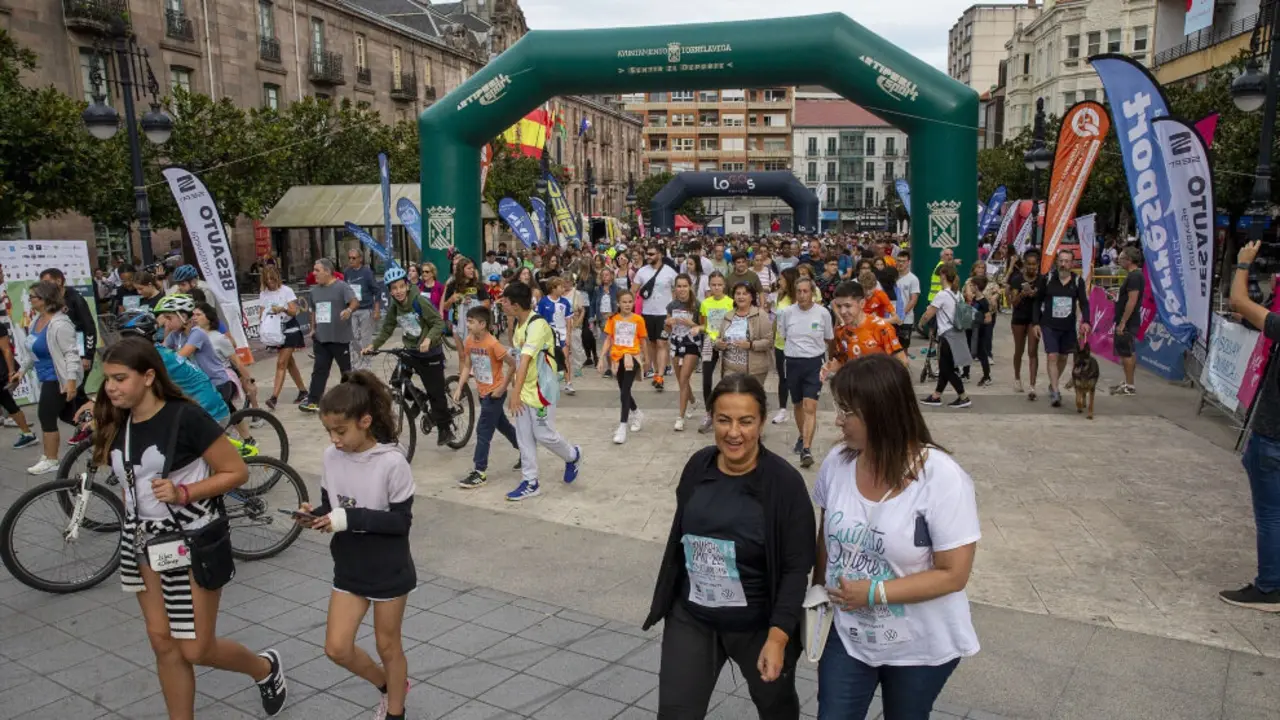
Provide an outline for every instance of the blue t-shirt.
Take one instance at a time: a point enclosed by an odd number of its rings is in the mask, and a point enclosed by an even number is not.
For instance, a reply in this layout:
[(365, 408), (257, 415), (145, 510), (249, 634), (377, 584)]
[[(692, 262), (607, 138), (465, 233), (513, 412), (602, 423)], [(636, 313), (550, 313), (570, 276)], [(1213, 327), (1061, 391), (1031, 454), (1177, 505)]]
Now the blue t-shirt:
[(544, 296), (538, 303), (537, 312), (555, 329), (557, 345), (564, 347), (567, 335), (567, 320), (572, 314), (572, 307), (568, 300), (564, 297), (554, 300), (548, 296)]
[(32, 325), (32, 340), (31, 349), (35, 357), (35, 367), (39, 382), (57, 382), (58, 378), (47, 342), (48, 322), (43, 330), (35, 331)]
[(230, 413), (229, 409), (206, 374), (195, 365), (167, 347), (160, 346), (157, 349), (161, 355), (169, 375), (182, 391), (208, 413), (217, 422), (224, 423), (229, 419)]
[(227, 363), (219, 357), (211, 339), (205, 331), (199, 328), (193, 328), (185, 333), (170, 333), (165, 339), (165, 346), (179, 352), (185, 345), (192, 345), (197, 350), (190, 358), (199, 369), (217, 386), (230, 381)]

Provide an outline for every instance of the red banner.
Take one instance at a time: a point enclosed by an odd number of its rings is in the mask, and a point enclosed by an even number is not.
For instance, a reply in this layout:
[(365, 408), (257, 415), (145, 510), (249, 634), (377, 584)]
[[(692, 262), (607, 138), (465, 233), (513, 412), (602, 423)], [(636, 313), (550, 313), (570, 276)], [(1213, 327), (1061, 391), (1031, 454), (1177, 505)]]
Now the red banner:
[(255, 250), (256, 257), (263, 258), (270, 256), (272, 251), (271, 242), (271, 229), (260, 224), (256, 219), (253, 223), (254, 230)]
[(1110, 121), (1104, 106), (1094, 101), (1083, 101), (1072, 106), (1064, 116), (1057, 144), (1046, 208), (1041, 272), (1048, 273), (1053, 268), (1057, 250), (1075, 213), (1090, 173), (1110, 128)]

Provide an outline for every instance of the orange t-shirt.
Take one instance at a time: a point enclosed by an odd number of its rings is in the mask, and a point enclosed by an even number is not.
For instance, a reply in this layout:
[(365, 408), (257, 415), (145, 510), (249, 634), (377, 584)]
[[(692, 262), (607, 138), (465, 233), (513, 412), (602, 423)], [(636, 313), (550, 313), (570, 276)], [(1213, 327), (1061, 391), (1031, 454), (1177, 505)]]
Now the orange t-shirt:
[(893, 325), (875, 315), (865, 314), (862, 323), (855, 327), (842, 325), (835, 328), (835, 358), (842, 363), (848, 362), (864, 354), (875, 353), (894, 354), (903, 350)]
[(620, 360), (626, 355), (639, 355), (641, 348), (640, 342), (647, 337), (647, 330), (643, 317), (634, 313), (624, 318), (620, 313), (611, 316), (606, 323), (604, 333), (612, 337), (612, 345), (610, 351), (611, 358), (615, 363)]
[(468, 335), (464, 342), (464, 346), (471, 364), (471, 374), (475, 379), (479, 394), (483, 397), (491, 396), (495, 390), (505, 386), (506, 380), (504, 364), (509, 352), (491, 333), (482, 341), (476, 340), (474, 336)]
[(871, 296), (864, 299), (864, 312), (881, 318), (888, 318), (893, 307), (892, 302), (884, 291), (877, 288), (872, 292)]
[(887, 267), (897, 268), (897, 263), (896, 258), (891, 255), (887, 254), (882, 257)]

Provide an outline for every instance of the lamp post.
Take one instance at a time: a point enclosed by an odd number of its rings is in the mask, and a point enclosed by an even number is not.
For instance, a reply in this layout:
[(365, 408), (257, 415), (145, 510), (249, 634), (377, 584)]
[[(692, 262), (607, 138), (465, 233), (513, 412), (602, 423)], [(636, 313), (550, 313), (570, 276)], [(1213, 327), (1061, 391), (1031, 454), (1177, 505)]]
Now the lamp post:
[(1026, 168), (1032, 172), (1031, 214), (1029, 220), (1032, 224), (1032, 246), (1039, 248), (1041, 243), (1040, 230), (1038, 226), (1038, 218), (1039, 212), (1037, 196), (1038, 192), (1038, 183), (1040, 172), (1049, 168), (1052, 160), (1052, 155), (1045, 145), (1045, 121), (1044, 98), (1037, 98), (1033, 130), (1033, 137), (1030, 148), (1024, 153), (1024, 163)]
[(540, 159), (540, 166), (539, 173), (535, 181), (535, 192), (544, 204), (546, 221), (542, 230), (542, 235), (544, 242), (551, 243), (550, 229), (552, 225), (551, 219), (554, 215), (554, 211), (548, 195), (548, 178), (550, 174), (550, 162), (548, 150), (544, 147)]
[[(117, 112), (105, 102), (107, 81), (102, 70), (110, 53), (114, 51), (125, 114), (125, 127), (128, 139), (135, 204), (143, 266), (151, 265), (153, 261), (149, 200), (144, 180), (142, 158), (134, 100), (141, 99), (144, 89), (151, 95), (150, 110), (142, 116), (140, 125), (143, 133), (152, 144), (161, 145), (170, 138), (173, 127), (172, 119), (160, 108), (158, 100), (159, 87), (151, 68), (147, 50), (138, 47), (136, 39), (121, 16), (112, 21), (113, 48), (95, 42), (90, 78), (93, 88), (93, 101), (81, 116), (89, 133), (97, 139), (108, 140), (118, 132), (119, 120)], [(132, 74), (135, 61), (146, 74), (145, 86), (134, 80)]]
[[(631, 172), (628, 172), (627, 191), (625, 198), (625, 202), (628, 215), (628, 223), (631, 224), (631, 217), (633, 217), (637, 199), (635, 191), (634, 176)], [(639, 230), (639, 226), (635, 225), (635, 236), (638, 237)]]
[[(1276, 42), (1275, 34), (1280, 18), (1280, 0), (1270, 0), (1268, 7), (1263, 9), (1251, 38), (1250, 48), (1252, 56), (1247, 63), (1245, 71), (1233, 81), (1231, 88), (1232, 98), (1237, 107), (1244, 112), (1262, 111), (1261, 132), (1255, 176), (1249, 206), (1246, 212), (1250, 217), (1249, 240), (1253, 241), (1262, 239), (1265, 222), (1269, 215), (1272, 170), (1271, 165), (1277, 110), (1277, 96), (1280, 89), (1280, 43)], [(1250, 284), (1251, 290), (1256, 284), (1256, 278), (1251, 270)], [(1267, 56), (1265, 75), (1262, 69), (1262, 59)]]
[(586, 176), (585, 174), (587, 215), (586, 225), (583, 242), (589, 244), (593, 242), (592, 233), (593, 214), (594, 197), (599, 193), (595, 183), (593, 163), (589, 157), (586, 163)]

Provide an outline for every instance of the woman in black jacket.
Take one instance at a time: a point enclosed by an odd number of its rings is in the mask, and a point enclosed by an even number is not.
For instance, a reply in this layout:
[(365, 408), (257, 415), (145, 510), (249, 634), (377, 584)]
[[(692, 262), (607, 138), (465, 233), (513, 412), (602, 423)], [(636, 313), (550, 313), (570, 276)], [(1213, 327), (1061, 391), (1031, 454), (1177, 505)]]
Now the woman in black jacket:
[(793, 669), (801, 652), (800, 638), (807, 576), (815, 560), (815, 520), (808, 491), (800, 473), (760, 443), (767, 411), (765, 390), (757, 379), (737, 373), (724, 378), (711, 393), (708, 406), (714, 425), (716, 445), (697, 452), (687, 463), (678, 485), (676, 511), (645, 628), (665, 620), (659, 684), (659, 720), (696, 720), (704, 718), (724, 661), (732, 659), (743, 676), (762, 720), (797, 720), (800, 710)]

